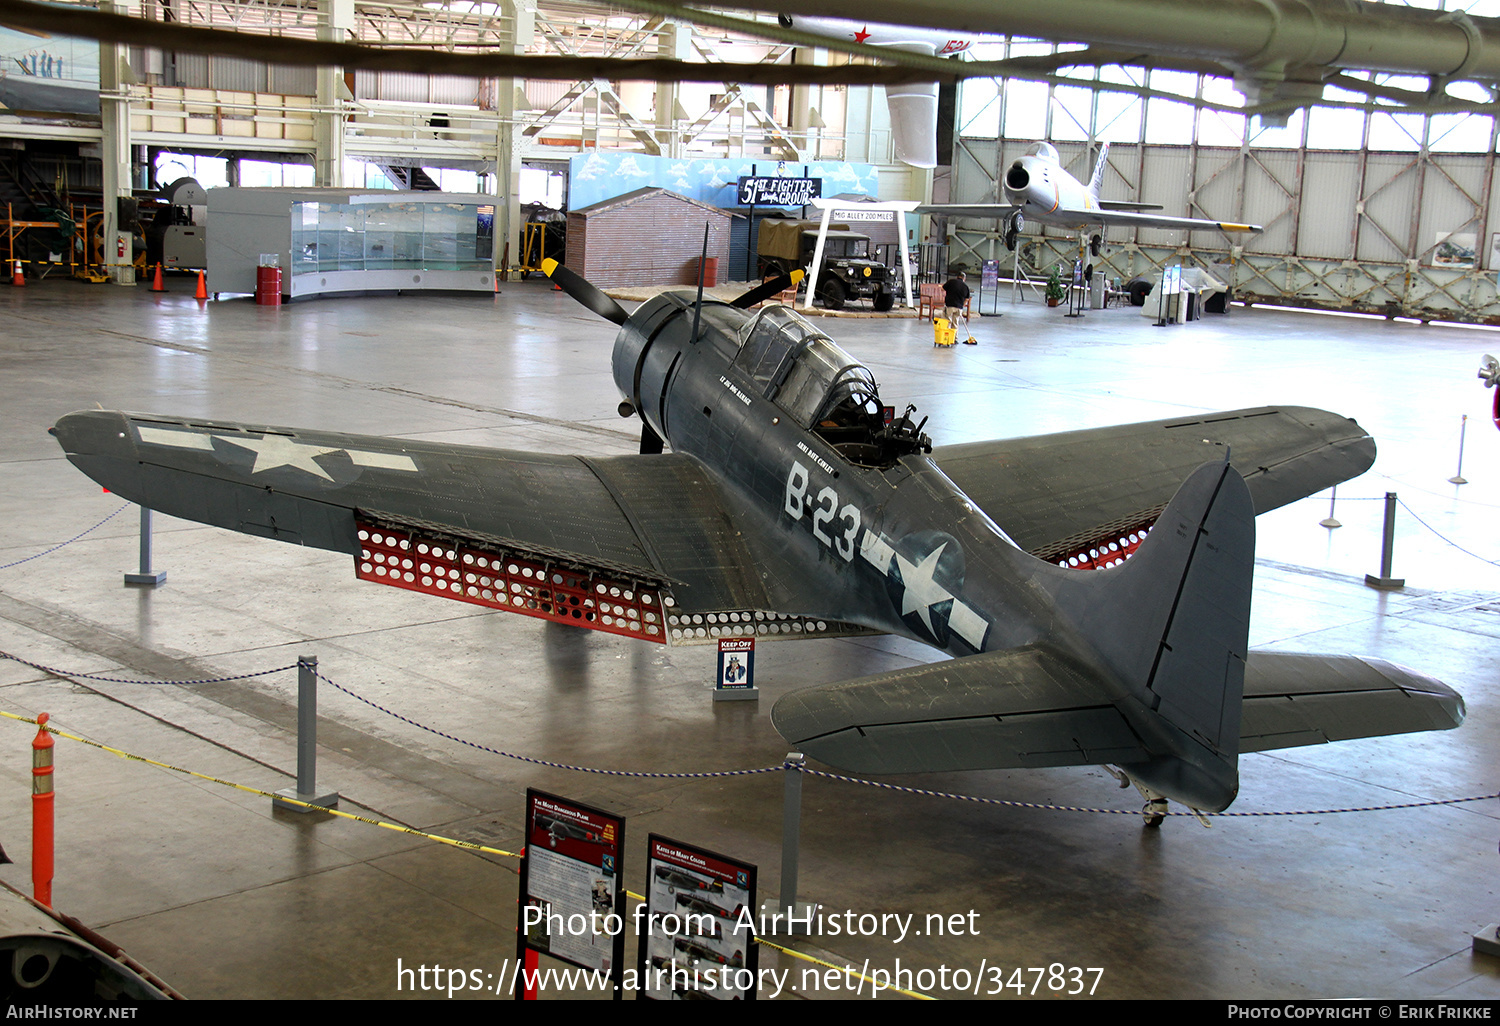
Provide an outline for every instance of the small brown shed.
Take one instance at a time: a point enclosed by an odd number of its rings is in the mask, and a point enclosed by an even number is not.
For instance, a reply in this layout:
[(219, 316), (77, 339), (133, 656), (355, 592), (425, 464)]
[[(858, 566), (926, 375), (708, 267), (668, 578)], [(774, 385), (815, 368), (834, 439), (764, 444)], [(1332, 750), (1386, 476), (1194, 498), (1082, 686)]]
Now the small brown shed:
[(716, 280), (705, 282), (709, 286), (727, 281), (731, 214), (662, 188), (644, 188), (567, 213), (567, 266), (599, 287), (616, 287), (662, 285), (697, 285), (705, 222), (709, 225), (707, 256), (717, 263)]

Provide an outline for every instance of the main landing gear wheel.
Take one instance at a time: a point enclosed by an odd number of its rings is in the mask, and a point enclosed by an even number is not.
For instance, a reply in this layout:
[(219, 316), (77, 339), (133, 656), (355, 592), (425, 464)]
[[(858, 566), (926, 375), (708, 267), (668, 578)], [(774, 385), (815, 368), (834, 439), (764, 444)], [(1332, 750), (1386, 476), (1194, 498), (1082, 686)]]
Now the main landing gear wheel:
[(1103, 240), (1102, 235), (1096, 234), (1090, 238), (1090, 251), (1093, 256), (1097, 257), (1101, 255)]
[(1008, 251), (1015, 251), (1018, 236), (1024, 228), (1024, 217), (1020, 211), (1016, 211), (1008, 219), (1004, 233), (1004, 242)]

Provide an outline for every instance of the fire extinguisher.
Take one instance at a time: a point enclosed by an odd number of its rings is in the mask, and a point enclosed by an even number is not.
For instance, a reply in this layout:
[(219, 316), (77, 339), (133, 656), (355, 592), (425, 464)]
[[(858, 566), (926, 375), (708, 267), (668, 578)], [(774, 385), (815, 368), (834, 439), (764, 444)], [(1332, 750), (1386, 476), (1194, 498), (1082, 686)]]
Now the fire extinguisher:
[(117, 259), (123, 259), (126, 254), (126, 244), (123, 235), (117, 236)]

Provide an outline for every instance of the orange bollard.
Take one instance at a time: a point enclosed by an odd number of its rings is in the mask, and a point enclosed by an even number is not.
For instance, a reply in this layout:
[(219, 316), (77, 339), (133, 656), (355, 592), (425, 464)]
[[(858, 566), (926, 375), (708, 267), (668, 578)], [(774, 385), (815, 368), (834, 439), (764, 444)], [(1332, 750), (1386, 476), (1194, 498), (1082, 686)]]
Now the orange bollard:
[(158, 262), (150, 291), (155, 292), (165, 292), (163, 277), (163, 271), (162, 264)]
[(206, 300), (208, 297), (206, 289), (205, 274), (201, 269), (198, 273), (197, 284), (194, 298), (200, 300)]
[(32, 875), (35, 899), (48, 906), (52, 906), (52, 883), (54, 872), (54, 808), (53, 759), (54, 738), (44, 729), (50, 715), (44, 712), (37, 717), (38, 732), (32, 743), (33, 753), (33, 820)]
[(20, 259), (14, 260), (12, 287), (25, 287), (26, 283), (22, 269)]

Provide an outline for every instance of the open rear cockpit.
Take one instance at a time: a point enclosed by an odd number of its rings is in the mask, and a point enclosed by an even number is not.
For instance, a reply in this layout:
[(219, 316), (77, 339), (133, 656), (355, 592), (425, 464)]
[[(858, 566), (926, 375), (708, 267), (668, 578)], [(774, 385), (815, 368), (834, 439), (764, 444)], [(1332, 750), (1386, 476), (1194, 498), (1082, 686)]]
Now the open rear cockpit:
[(763, 308), (741, 328), (735, 365), (753, 381), (756, 392), (785, 411), (798, 425), (822, 437), (850, 462), (867, 467), (887, 467), (904, 455), (917, 451), (930, 451), (932, 445), (907, 416), (887, 420), (873, 375), (809, 322), (785, 305), (772, 305)]

